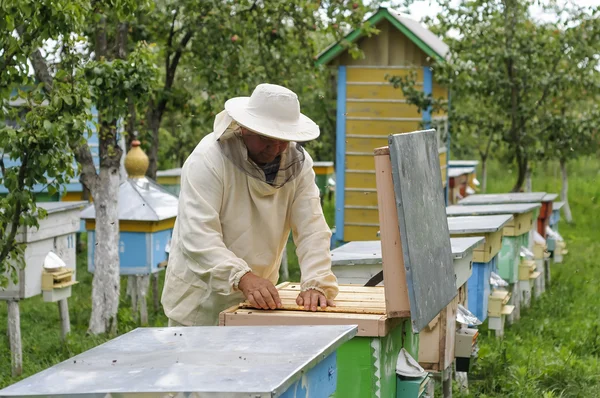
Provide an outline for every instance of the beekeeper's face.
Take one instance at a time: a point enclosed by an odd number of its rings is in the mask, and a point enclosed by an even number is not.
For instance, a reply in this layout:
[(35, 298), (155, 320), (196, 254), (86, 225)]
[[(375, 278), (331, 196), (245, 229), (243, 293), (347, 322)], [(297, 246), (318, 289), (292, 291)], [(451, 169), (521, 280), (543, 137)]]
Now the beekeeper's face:
[(257, 134), (243, 127), (241, 129), (244, 142), (248, 150), (249, 157), (260, 166), (273, 161), (287, 149), (289, 142), (271, 138)]

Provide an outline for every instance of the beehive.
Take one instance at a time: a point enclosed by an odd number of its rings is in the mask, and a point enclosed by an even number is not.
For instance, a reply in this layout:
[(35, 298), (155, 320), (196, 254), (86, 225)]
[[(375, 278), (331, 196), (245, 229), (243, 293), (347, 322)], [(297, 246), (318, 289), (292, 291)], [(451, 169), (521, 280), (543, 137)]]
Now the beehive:
[[(343, 241), (371, 240), (376, 239), (379, 223), (373, 149), (386, 146), (388, 135), (414, 131), (423, 128), (438, 127), (438, 152), (440, 168), (440, 190), (444, 190), (447, 185), (447, 118), (445, 114), (435, 114), (429, 109), (420, 112), (416, 106), (409, 104), (400, 89), (395, 89), (387, 78), (391, 76), (406, 76), (414, 72), (418, 84), (426, 94), (431, 94), (437, 99), (448, 99), (447, 89), (437, 84), (431, 68), (434, 60), (443, 60), (448, 52), (447, 45), (416, 21), (398, 14), (391, 9), (381, 8), (365, 22), (379, 29), (378, 35), (366, 36), (361, 28), (351, 32), (341, 41), (330, 46), (319, 55), (317, 64), (337, 68), (336, 164), (336, 240)], [(348, 52), (345, 42), (355, 43), (366, 55), (361, 58), (354, 58)]]

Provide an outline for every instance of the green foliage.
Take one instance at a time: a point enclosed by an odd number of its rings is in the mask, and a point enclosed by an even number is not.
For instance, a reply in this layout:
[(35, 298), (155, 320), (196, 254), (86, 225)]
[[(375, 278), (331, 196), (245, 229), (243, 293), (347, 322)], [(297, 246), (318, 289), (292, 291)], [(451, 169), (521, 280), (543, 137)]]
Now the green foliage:
[(85, 81), (89, 82), (92, 102), (99, 108), (103, 110), (102, 117), (106, 120), (116, 120), (127, 115), (128, 111), (129, 99), (133, 97), (137, 102), (144, 102), (148, 100), (151, 91), (157, 83), (158, 73), (156, 66), (152, 63), (152, 54), (149, 47), (140, 42), (137, 47), (124, 59), (114, 59), (108, 60), (103, 57), (98, 60), (93, 60), (86, 65), (84, 72)]
[(72, 41), (69, 37), (62, 41), (61, 55), (64, 68), (56, 72), (57, 80), (52, 91), (32, 76), (28, 62), (45, 40), (57, 40), (81, 26), (86, 9), (86, 4), (72, 1), (3, 1), (0, 6), (3, 12), (0, 17), (0, 99), (4, 104), (0, 109), (0, 183), (7, 188), (8, 194), (0, 199), (0, 279), (0, 288), (5, 287), (10, 279), (16, 280), (18, 269), (24, 266), (23, 252), (24, 248), (16, 234), (20, 227), (38, 227), (38, 218), (45, 217), (45, 211), (36, 207), (33, 187), (40, 186), (46, 188), (51, 196), (59, 191), (61, 186), (74, 177), (73, 158), (69, 148), (70, 143), (80, 137), (89, 114), (89, 101), (85, 93), (73, 84), (75, 77), (75, 66), (71, 57)]
[[(449, 111), (453, 148), (459, 152), (464, 148), (472, 148), (474, 143), (483, 162), (501, 139), (506, 148), (503, 160), (508, 163), (516, 162), (519, 169), (513, 191), (521, 188), (529, 162), (536, 159), (555, 158), (564, 141), (572, 142), (573, 130), (587, 132), (582, 146), (588, 149), (591, 135), (590, 123), (595, 124), (597, 111), (580, 111), (591, 107), (598, 95), (597, 61), (599, 25), (598, 10), (589, 8), (567, 7), (555, 10), (557, 22), (535, 21), (529, 13), (533, 0), (473, 1), (457, 3), (445, 0), (440, 2), (442, 10), (437, 16), (432, 29), (443, 37), (450, 49), (446, 60), (432, 64), (434, 80), (450, 89), (451, 99)], [(409, 101), (425, 109), (429, 106), (442, 108), (446, 105), (438, 99), (425, 96), (414, 84), (414, 80), (410, 77), (391, 77), (391, 81), (403, 90)], [(574, 145), (568, 145), (576, 155), (590, 153)], [(565, 113), (573, 116), (560, 121)], [(570, 119), (568, 127), (560, 125)]]
[[(334, 151), (335, 107), (335, 90), (328, 68), (314, 66), (316, 54), (351, 30), (361, 26), (366, 13), (376, 8), (380, 1), (345, 0), (313, 1), (306, 0), (257, 2), (248, 0), (238, 1), (186, 1), (158, 1), (153, 13), (141, 15), (132, 28), (134, 38), (157, 44), (155, 63), (165, 66), (160, 76), (163, 81), (155, 90), (153, 97), (144, 111), (148, 116), (141, 128), (143, 141), (152, 142), (154, 134), (159, 139), (158, 127), (174, 137), (173, 146), (163, 141), (159, 147), (161, 168), (181, 165), (182, 159), (181, 152), (188, 154), (203, 136), (211, 132), (214, 116), (223, 109), (224, 102), (231, 97), (249, 95), (257, 84), (267, 82), (287, 86), (299, 95), (303, 111), (321, 125), (322, 137), (307, 146), (316, 159), (331, 160)], [(157, 112), (161, 115), (157, 121), (154, 116)]]

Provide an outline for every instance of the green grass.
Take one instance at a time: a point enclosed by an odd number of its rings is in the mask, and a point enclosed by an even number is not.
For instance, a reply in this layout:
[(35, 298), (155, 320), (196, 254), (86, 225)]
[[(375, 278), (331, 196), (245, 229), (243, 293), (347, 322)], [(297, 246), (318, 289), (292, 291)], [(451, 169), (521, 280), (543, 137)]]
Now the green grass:
[[(483, 328), (479, 358), (470, 377), (470, 397), (600, 397), (600, 297), (598, 286), (600, 279), (600, 162), (596, 159), (586, 159), (572, 165), (569, 184), (571, 209), (575, 223), (570, 225), (561, 220), (559, 231), (566, 241), (569, 252), (562, 264), (553, 264), (551, 286), (542, 297), (534, 302), (518, 323), (506, 328), (504, 340), (498, 340)], [(560, 173), (557, 163), (537, 167), (533, 176), (533, 191), (560, 192)], [(511, 188), (515, 177), (514, 172), (495, 166), (488, 177), (489, 192), (505, 192)]]
[[(571, 203), (575, 224), (569, 225), (562, 221), (559, 228), (568, 245), (569, 253), (564, 263), (553, 265), (551, 287), (541, 299), (534, 301), (519, 323), (507, 328), (504, 339), (499, 341), (483, 327), (479, 357), (470, 376), (470, 397), (600, 397), (600, 296), (598, 292), (600, 244), (600, 161), (587, 159), (572, 165), (570, 180)], [(61, 343), (57, 304), (45, 303), (39, 296), (20, 302), (24, 375), (20, 378), (11, 377), (9, 344), (6, 335), (6, 305), (0, 305), (0, 330), (3, 336), (0, 345), (0, 388), (4, 387), (108, 340), (110, 336), (90, 336), (86, 334), (91, 308), (91, 274), (87, 273), (85, 252), (78, 255), (78, 278), (81, 283), (74, 287), (69, 303), (72, 331), (66, 343)], [(558, 192), (560, 188), (560, 174), (555, 163), (534, 170), (534, 191)], [(489, 192), (505, 192), (511, 188), (515, 178), (515, 171), (492, 163), (488, 178)], [(119, 335), (138, 327), (133, 320), (129, 301), (125, 299), (126, 278), (122, 278), (122, 298), (119, 313)], [(290, 280), (299, 280), (300, 275), (294, 245), (290, 244), (288, 248)], [(150, 326), (165, 326), (167, 321), (161, 309), (155, 313), (152, 309), (152, 293), (148, 298)], [(323, 205), (329, 225), (333, 225), (334, 202), (327, 200)], [(160, 276), (161, 290), (164, 274)]]

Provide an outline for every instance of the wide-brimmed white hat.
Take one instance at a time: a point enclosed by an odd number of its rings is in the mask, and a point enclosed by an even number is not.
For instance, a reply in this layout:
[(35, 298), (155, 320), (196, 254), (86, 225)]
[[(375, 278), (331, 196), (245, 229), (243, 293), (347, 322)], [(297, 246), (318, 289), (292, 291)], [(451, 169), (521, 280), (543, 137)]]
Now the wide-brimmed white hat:
[(236, 97), (225, 102), (225, 109), (232, 119), (245, 128), (262, 135), (279, 140), (301, 142), (316, 139), (320, 134), (319, 126), (309, 118), (300, 112), (300, 106), (297, 95), (292, 91), (282, 86), (270, 84), (260, 84), (255, 89), (250, 97)]

